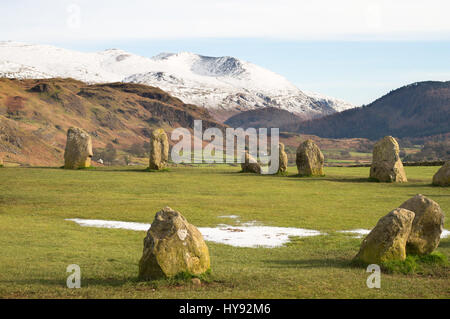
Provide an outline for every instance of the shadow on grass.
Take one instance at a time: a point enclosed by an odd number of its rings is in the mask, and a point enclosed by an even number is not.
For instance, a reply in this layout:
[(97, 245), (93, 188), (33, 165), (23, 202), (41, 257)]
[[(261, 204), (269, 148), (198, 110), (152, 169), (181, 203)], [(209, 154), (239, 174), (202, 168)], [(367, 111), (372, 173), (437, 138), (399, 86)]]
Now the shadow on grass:
[(291, 179), (289, 180), (297, 180), (318, 181), (327, 181), (332, 182), (351, 183), (375, 183), (366, 178), (360, 178), (356, 177), (352, 178), (336, 178), (329, 176), (304, 176), (296, 174), (297, 175), (293, 175), (285, 176)]
[[(137, 277), (121, 278), (85, 278), (81, 277), (81, 287), (97, 286), (112, 287), (117, 287), (122, 286), (126, 284), (137, 284), (140, 282)], [(49, 286), (54, 286), (67, 287), (66, 282), (66, 278), (62, 279), (33, 279), (11, 280), (0, 280), (0, 284), (33, 284)]]
[(351, 260), (347, 259), (308, 259), (296, 260), (293, 259), (289, 260), (266, 260), (262, 262), (267, 263), (269, 268), (353, 268), (352, 263), (351, 265)]
[(441, 241), (439, 244), (438, 248), (450, 248), (450, 240), (444, 240), (446, 241)]
[[(101, 172), (148, 172), (146, 173), (153, 172), (158, 172), (160, 171), (149, 170), (148, 167), (143, 166), (139, 166), (135, 168), (131, 168), (111, 167), (94, 167), (75, 169), (65, 169), (62, 167), (54, 167), (34, 166), (22, 166), (21, 169), (43, 169), (63, 171), (74, 172), (80, 171)], [(166, 172), (169, 170), (161, 170), (161, 172)]]
[(419, 188), (428, 187), (434, 187), (429, 181), (423, 180), (413, 180), (411, 179), (407, 181), (409, 182), (403, 183), (399, 183), (397, 184), (403, 186), (401, 187), (410, 188), (416, 188), (421, 187)]
[(112, 168), (110, 169), (95, 169), (91, 171), (96, 172), (100, 172), (104, 173), (111, 172), (141, 172), (150, 173), (150, 171), (146, 168), (134, 168), (128, 169), (118, 168), (116, 169)]
[(367, 178), (324, 178), (324, 180), (335, 182), (346, 183), (378, 183), (376, 182), (371, 181)]

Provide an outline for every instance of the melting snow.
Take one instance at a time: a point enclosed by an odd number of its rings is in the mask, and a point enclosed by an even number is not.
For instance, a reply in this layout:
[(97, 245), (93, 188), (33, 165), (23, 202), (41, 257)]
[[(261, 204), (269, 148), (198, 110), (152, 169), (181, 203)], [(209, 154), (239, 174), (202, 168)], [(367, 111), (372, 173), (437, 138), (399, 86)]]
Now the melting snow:
[[(262, 226), (254, 226), (251, 222), (240, 226), (231, 226), (223, 224), (213, 227), (197, 227), (207, 241), (225, 244), (238, 247), (261, 247), (272, 248), (281, 246), (290, 241), (289, 236), (304, 237), (323, 235), (320, 231), (298, 228)], [(65, 219), (76, 223), (82, 226), (105, 228), (125, 229), (139, 231), (146, 231), (150, 228), (151, 224), (131, 222), (114, 221), (81, 219)]]
[(131, 222), (114, 221), (87, 219), (66, 219), (66, 220), (75, 222), (81, 226), (93, 227), (102, 228), (106, 228), (123, 229), (139, 231), (146, 231), (150, 228), (151, 224)]
[[(308, 237), (322, 235), (326, 235), (326, 233), (322, 233), (316, 230), (288, 227), (275, 227), (258, 225), (257, 221), (252, 221), (236, 226), (221, 224), (216, 227), (197, 227), (206, 241), (208, 241), (225, 244), (237, 247), (263, 247), (270, 248), (279, 247), (289, 242), (291, 237)], [(138, 231), (146, 231), (150, 228), (151, 224), (143, 223), (116, 221), (85, 219), (66, 219), (66, 220), (75, 222), (81, 226), (104, 228), (122, 229)], [(367, 229), (354, 229), (352, 230), (343, 230), (337, 232), (344, 233), (355, 234), (354, 238), (361, 238), (371, 232)], [(444, 229), (441, 235), (441, 239), (450, 237), (450, 231)], [(219, 216), (219, 217), (235, 219), (240, 216), (232, 215), (227, 216)]]
[(211, 241), (230, 245), (238, 247), (266, 247), (270, 248), (282, 246), (284, 244), (289, 242), (289, 236), (303, 237), (316, 236), (323, 234), (320, 231), (297, 228), (282, 227), (260, 226), (245, 226), (247, 225), (238, 226), (220, 225), (215, 228), (199, 228), (199, 230), (207, 241)]
[(352, 230), (345, 230), (339, 231), (337, 232), (344, 233), (356, 234), (358, 236), (353, 236), (356, 238), (361, 238), (365, 235), (369, 234), (370, 232), (370, 230), (364, 229), (356, 229)]

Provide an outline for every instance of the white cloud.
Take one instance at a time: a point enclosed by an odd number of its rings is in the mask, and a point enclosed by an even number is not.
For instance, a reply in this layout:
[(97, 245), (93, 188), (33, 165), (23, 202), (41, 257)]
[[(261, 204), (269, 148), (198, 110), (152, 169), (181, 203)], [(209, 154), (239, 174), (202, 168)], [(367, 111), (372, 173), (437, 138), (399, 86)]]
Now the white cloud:
[[(344, 0), (340, 1), (326, 0), (279, 0), (275, 1), (263, 0), (152, 0), (148, 1), (134, 0), (100, 0), (96, 1), (78, 0), (46, 0), (38, 1), (21, 0), (0, 3), (0, 39), (32, 41), (83, 39), (154, 38), (233, 37), (262, 37), (300, 39), (430, 39), (450, 39), (450, 20), (447, 15), (450, 10), (450, 2), (446, 0), (398, 0), (394, 1), (372, 0)], [(73, 3), (80, 8), (79, 16), (74, 8)], [(72, 23), (79, 18), (80, 24)]]

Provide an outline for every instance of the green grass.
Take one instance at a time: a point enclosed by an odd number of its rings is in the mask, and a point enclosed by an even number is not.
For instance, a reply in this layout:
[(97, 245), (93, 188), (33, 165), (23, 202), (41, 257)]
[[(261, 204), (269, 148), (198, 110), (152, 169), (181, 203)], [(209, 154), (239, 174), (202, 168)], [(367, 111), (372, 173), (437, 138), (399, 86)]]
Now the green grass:
[(439, 273), (443, 271), (448, 271), (448, 267), (449, 265), (447, 256), (446, 256), (441, 253), (437, 252), (432, 253), (424, 256), (412, 255), (408, 255), (404, 261), (391, 261), (383, 263), (382, 266), (385, 271), (390, 273), (413, 274), (432, 274)]
[[(445, 266), (432, 264), (433, 271), (413, 271), (406, 275), (399, 271), (386, 271), (381, 278), (381, 289), (370, 289), (366, 287), (367, 274), (364, 268), (351, 266), (351, 260), (358, 251), (361, 240), (335, 231), (359, 228), (372, 228), (380, 218), (417, 193), (421, 193), (438, 202), (446, 213), (450, 212), (450, 192), (448, 188), (430, 186), (431, 179), (438, 167), (405, 167), (409, 182), (404, 184), (368, 183), (369, 168), (325, 168), (325, 177), (295, 177), (296, 169), (289, 166), (289, 176), (263, 176), (239, 172), (240, 167), (200, 165), (196, 167), (179, 166), (161, 174), (145, 172), (145, 167), (116, 167), (91, 170), (64, 170), (57, 168), (3, 168), (0, 172), (0, 297), (7, 298), (289, 298), (450, 298), (449, 269)], [(147, 282), (138, 282), (138, 262), (141, 257), (145, 232), (82, 227), (64, 218), (84, 218), (142, 222), (151, 223), (156, 212), (166, 205), (178, 210), (195, 226), (215, 226), (221, 223), (233, 223), (234, 220), (219, 218), (224, 215), (239, 215), (241, 223), (256, 220), (266, 225), (297, 227), (321, 230), (329, 235), (305, 238), (295, 238), (287, 245), (277, 248), (240, 248), (208, 242), (211, 258), (211, 273), (204, 278), (200, 287), (191, 284), (187, 277)], [(66, 289), (66, 267), (70, 264), (79, 264), (82, 272), (82, 289)], [(450, 239), (443, 239), (437, 251), (447, 258), (450, 254)], [(447, 220), (445, 228), (450, 226)]]

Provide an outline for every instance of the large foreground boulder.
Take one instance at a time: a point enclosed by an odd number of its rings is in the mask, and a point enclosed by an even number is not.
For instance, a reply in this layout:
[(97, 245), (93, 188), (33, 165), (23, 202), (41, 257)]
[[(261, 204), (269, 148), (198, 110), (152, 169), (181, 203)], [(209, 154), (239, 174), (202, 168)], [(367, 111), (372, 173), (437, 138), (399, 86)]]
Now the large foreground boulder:
[(279, 143), (279, 164), (278, 173), (282, 173), (286, 172), (288, 164), (288, 159), (287, 155), (285, 151), (285, 147), (283, 143)]
[(299, 175), (304, 176), (320, 176), (324, 175), (323, 170), (324, 161), (324, 157), (318, 146), (314, 142), (313, 140), (309, 139), (299, 145), (296, 154), (296, 163)]
[(166, 207), (157, 213), (144, 241), (143, 255), (139, 263), (139, 278), (145, 280), (150, 280), (167, 277), (171, 277), (184, 272), (196, 275), (200, 275), (210, 269), (210, 260), (208, 248), (201, 234), (196, 227), (192, 225), (178, 212), (168, 207)]
[(406, 246), (407, 253), (423, 255), (428, 254), (438, 247), (440, 241), (440, 237), (444, 226), (444, 214), (439, 205), (434, 201), (420, 194), (418, 194), (403, 203), (400, 207), (415, 212), (415, 217), (413, 221), (411, 232), (407, 241)]
[(149, 168), (153, 170), (159, 170), (163, 169), (167, 166), (169, 154), (169, 144), (167, 135), (163, 129), (156, 129), (151, 132), (150, 137), (150, 149)]
[(435, 174), (433, 177), (432, 184), (438, 186), (450, 186), (450, 161), (448, 161), (444, 163), (444, 164)]
[(244, 158), (241, 164), (242, 173), (243, 172), (248, 172), (252, 173), (261, 174), (261, 167), (257, 160), (248, 153), (248, 151), (245, 151)]
[(64, 157), (65, 161), (64, 168), (69, 169), (73, 169), (89, 167), (91, 166), (91, 159), (93, 155), (92, 148), (92, 141), (90, 135), (84, 130), (80, 128), (74, 127), (70, 127), (67, 134), (67, 139)]
[(405, 260), (406, 256), (406, 243), (410, 234), (415, 214), (411, 211), (403, 208), (397, 208), (379, 220), (375, 227), (366, 237), (362, 243), (359, 251), (355, 258), (357, 260), (369, 264), (379, 264), (387, 261), (396, 260)]
[(374, 179), (381, 182), (407, 182), (406, 175), (399, 154), (399, 146), (395, 138), (391, 136), (386, 136), (374, 145), (372, 163), (370, 170), (370, 178)]

